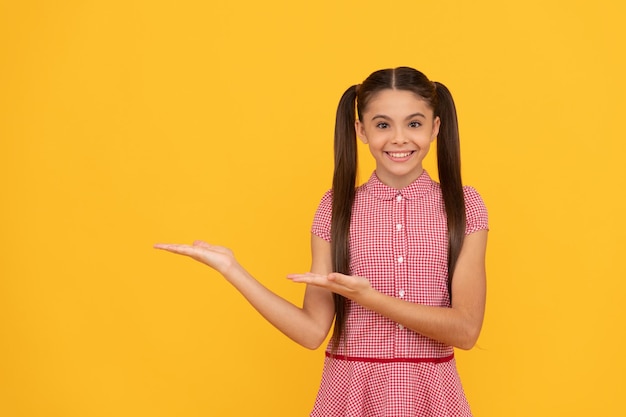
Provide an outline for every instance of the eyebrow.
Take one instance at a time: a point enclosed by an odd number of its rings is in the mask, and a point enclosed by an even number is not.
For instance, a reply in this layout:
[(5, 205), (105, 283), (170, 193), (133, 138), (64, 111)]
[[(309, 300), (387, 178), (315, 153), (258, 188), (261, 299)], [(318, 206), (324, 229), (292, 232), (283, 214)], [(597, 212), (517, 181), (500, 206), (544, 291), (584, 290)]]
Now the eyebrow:
[[(426, 117), (424, 114), (417, 112), (406, 117), (405, 120), (417, 117), (426, 118)], [(372, 117), (372, 120), (374, 120), (378, 118), (381, 118), (385, 120), (390, 120), (392, 119), (388, 116), (381, 114), (379, 114)]]

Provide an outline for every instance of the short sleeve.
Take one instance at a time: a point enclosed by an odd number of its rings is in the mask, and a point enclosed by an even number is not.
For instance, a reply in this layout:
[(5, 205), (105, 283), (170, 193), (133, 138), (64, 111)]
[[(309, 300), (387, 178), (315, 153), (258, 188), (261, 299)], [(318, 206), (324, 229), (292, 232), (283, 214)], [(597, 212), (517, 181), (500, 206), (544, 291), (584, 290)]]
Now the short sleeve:
[(331, 229), (332, 207), (332, 191), (328, 190), (324, 195), (321, 200), (314, 217), (311, 232), (315, 235), (329, 242), (331, 241)]
[(489, 230), (488, 219), (488, 215), (486, 207), (483, 200), (478, 192), (473, 188), (469, 186), (464, 186), (464, 195), (466, 210), (466, 229), (465, 234), (468, 235), (480, 230)]

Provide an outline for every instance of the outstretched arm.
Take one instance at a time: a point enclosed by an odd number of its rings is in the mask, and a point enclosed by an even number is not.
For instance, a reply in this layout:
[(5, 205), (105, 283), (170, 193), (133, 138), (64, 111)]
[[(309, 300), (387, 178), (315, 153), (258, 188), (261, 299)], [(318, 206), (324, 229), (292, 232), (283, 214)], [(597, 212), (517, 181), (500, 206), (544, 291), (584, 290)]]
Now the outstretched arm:
[[(234, 286), (264, 318), (291, 339), (305, 347), (315, 349), (322, 343), (329, 331), (334, 315), (334, 307), (332, 295), (327, 289), (307, 285), (302, 308), (298, 307), (274, 293), (265, 287), (251, 275), (239, 264), (230, 250), (223, 247), (211, 245), (201, 241), (195, 241), (193, 245), (171, 244), (155, 244), (155, 248), (190, 257), (213, 268), (224, 276), (226, 280)], [(327, 275), (330, 271), (330, 245), (321, 239), (314, 236), (312, 243), (312, 262), (311, 273), (322, 275)]]
[(333, 273), (328, 275), (312, 274), (296, 274), (288, 276), (294, 281), (303, 282), (336, 292), (352, 300), (366, 308), (376, 312), (418, 333), (446, 344), (469, 350), (477, 341), (482, 325), (485, 308), (486, 286), (485, 258), (487, 238), (487, 230), (482, 230), (466, 236), (454, 273), (452, 283), (452, 308), (428, 306), (409, 302), (383, 294), (373, 289), (366, 278)]

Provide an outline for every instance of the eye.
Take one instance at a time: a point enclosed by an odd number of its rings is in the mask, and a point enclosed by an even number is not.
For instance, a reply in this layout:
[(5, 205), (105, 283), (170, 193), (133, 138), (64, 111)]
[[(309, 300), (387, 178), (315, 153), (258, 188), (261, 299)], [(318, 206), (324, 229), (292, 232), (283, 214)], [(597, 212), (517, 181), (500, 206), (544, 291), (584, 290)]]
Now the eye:
[(381, 129), (385, 129), (389, 127), (388, 123), (384, 122), (381, 122), (377, 124), (376, 127)]
[(421, 125), (421, 123), (417, 121), (413, 121), (409, 123), (409, 127), (414, 128), (420, 127)]

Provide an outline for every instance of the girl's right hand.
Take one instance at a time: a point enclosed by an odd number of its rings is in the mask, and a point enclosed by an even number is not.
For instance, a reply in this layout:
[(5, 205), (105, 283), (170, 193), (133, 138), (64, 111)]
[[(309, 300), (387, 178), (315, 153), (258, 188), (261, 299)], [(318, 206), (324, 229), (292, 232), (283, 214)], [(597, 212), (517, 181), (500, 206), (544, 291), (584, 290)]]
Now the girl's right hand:
[(231, 250), (220, 246), (211, 245), (203, 241), (197, 240), (192, 245), (178, 244), (166, 244), (160, 243), (154, 245), (154, 248), (167, 251), (173, 253), (187, 256), (209, 266), (219, 272), (223, 275), (237, 263)]

